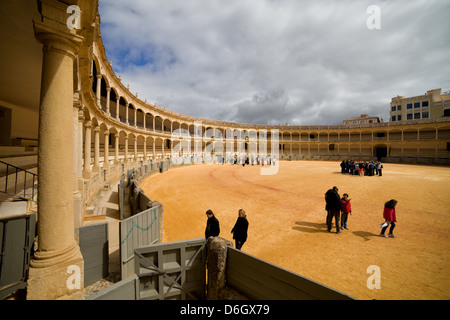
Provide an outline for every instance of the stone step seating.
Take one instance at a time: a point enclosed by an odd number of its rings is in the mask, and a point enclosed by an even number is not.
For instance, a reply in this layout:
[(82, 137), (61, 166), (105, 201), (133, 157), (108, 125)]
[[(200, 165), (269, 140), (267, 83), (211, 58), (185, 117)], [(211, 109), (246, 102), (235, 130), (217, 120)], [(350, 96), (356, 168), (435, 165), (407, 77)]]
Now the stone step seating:
[(106, 219), (106, 214), (107, 208), (103, 205), (105, 204), (101, 202), (103, 194), (107, 193), (111, 188), (111, 185), (107, 184), (104, 184), (103, 189), (97, 200), (95, 204), (86, 208), (84, 217), (84, 221), (89, 221), (102, 220)]
[(84, 220), (85, 221), (104, 220), (106, 217), (106, 207), (98, 207), (90, 206), (92, 207), (87, 207), (86, 210)]

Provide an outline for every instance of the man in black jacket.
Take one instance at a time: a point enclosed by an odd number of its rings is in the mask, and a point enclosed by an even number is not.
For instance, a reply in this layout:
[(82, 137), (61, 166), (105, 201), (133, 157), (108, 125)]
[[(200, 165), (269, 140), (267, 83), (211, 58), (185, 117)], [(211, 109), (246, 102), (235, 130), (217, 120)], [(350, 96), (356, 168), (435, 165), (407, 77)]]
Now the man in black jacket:
[(207, 224), (205, 232), (205, 238), (207, 239), (212, 236), (212, 237), (216, 237), (219, 236), (220, 232), (220, 228), (218, 219), (215, 217), (211, 209), (206, 212), (207, 218), (208, 216)]
[(339, 222), (340, 218), (340, 213), (342, 209), (342, 202), (340, 197), (338, 193), (338, 188), (334, 185), (333, 189), (329, 189), (325, 194), (326, 207), (327, 213), (327, 221), (328, 232), (331, 232), (333, 216), (335, 218), (336, 230), (337, 233), (341, 233)]

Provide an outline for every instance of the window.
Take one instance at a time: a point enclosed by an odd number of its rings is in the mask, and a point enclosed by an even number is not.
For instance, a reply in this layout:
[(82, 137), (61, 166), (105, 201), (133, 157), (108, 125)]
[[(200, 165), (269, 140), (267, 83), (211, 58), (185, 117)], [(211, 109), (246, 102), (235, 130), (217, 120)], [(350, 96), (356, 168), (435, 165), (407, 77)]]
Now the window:
[(397, 105), (397, 110), (401, 110), (401, 105), (399, 105), (398, 107)]
[(418, 113), (414, 113), (414, 119), (420, 119), (420, 112)]
[(450, 117), (450, 109), (445, 109), (444, 112), (444, 117)]
[(428, 105), (428, 101), (423, 101), (422, 103), (422, 107), (428, 107), (429, 103)]
[(409, 120), (413, 119), (413, 115), (410, 113), (408, 114), (407, 115), (407, 120)]
[(414, 108), (420, 108), (420, 102), (416, 102), (415, 104), (414, 102)]
[(425, 118), (429, 118), (429, 113), (427, 112), (422, 112), (422, 118), (424, 119)]
[(329, 150), (332, 151), (336, 150), (335, 149), (335, 145), (334, 144), (330, 144), (329, 146)]
[(401, 121), (402, 120), (402, 116), (400, 115), (398, 115), (397, 121)]
[(380, 138), (382, 137), (385, 137), (385, 135), (386, 137), (385, 132), (379, 132), (375, 135)]
[(410, 103), (408, 104), (407, 105), (407, 109), (412, 109), (412, 104)]
[(369, 124), (373, 123), (373, 120), (369, 120), (369, 122), (368, 120)]
[(396, 111), (396, 106), (392, 106), (391, 111)]
[(396, 116), (394, 116), (396, 115), (392, 116), (392, 121), (396, 121)]

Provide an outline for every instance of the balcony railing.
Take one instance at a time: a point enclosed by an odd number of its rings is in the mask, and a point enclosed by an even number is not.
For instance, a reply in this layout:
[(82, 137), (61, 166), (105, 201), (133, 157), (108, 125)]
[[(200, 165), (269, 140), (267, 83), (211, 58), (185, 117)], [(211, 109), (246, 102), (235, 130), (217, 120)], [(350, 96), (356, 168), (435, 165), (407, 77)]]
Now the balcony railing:
[(37, 194), (37, 174), (2, 161), (0, 161), (0, 167), (6, 167), (6, 169), (2, 169), (5, 173), (0, 179), (0, 192), (24, 199), (29, 200), (35, 201), (35, 197)]

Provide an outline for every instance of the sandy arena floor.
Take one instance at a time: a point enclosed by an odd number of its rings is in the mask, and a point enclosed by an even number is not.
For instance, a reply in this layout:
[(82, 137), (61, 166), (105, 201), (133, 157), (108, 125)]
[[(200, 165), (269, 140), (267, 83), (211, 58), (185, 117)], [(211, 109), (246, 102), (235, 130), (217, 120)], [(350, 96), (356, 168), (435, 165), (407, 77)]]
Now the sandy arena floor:
[[(159, 200), (164, 206), (164, 242), (203, 237), (206, 224), (206, 210), (211, 208), (220, 222), (222, 237), (232, 241), (231, 231), (241, 207), (246, 211), (249, 222), (249, 237), (242, 250), (255, 256), (341, 291), (359, 299), (450, 299), (450, 168), (440, 167), (384, 164), (383, 176), (365, 177), (342, 175), (338, 162), (306, 161), (293, 162), (281, 161), (278, 174), (270, 176), (261, 176), (259, 166), (225, 165), (202, 165), (179, 168), (148, 178), (141, 186), (152, 200)], [(327, 232), (324, 193), (334, 185), (338, 186), (340, 195), (347, 192), (352, 200), (353, 215), (349, 216), (348, 229), (339, 234)], [(379, 237), (384, 203), (393, 198), (398, 200), (396, 239)], [(379, 266), (381, 273), (381, 289), (369, 289), (366, 282), (372, 273), (367, 273), (367, 268), (372, 265)]]

